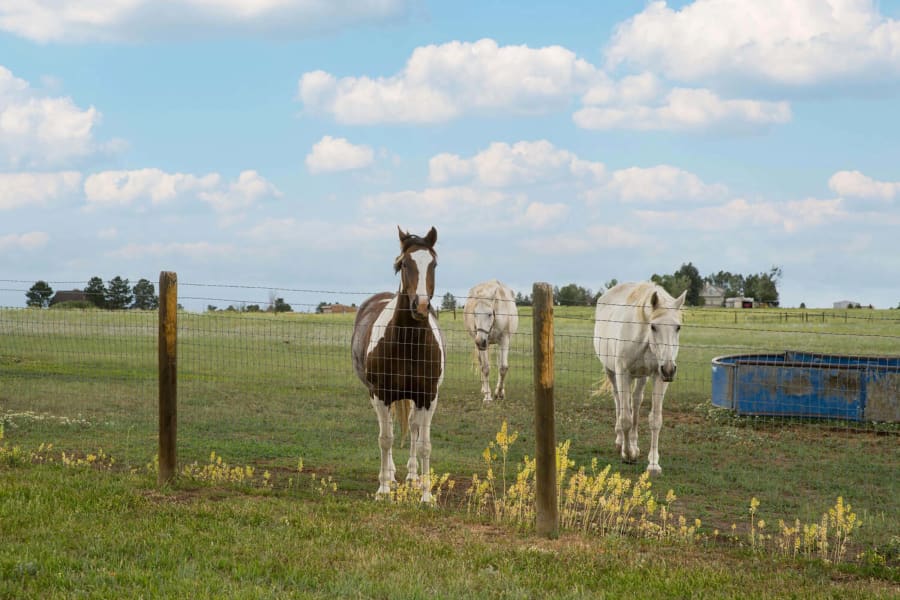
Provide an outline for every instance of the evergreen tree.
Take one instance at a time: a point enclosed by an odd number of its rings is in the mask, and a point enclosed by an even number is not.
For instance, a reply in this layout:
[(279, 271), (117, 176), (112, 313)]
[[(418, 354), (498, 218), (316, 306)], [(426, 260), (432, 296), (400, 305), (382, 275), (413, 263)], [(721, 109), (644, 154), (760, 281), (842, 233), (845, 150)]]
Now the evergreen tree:
[(442, 299), (441, 310), (452, 311), (457, 308), (457, 301), (451, 292), (447, 292)]
[(99, 308), (106, 308), (106, 302), (107, 290), (104, 283), (100, 277), (94, 276), (89, 281), (87, 286), (83, 290), (89, 301)]
[(149, 280), (142, 278), (134, 286), (133, 290), (134, 300), (130, 307), (143, 310), (154, 310), (158, 308), (159, 304), (159, 299), (155, 292), (155, 287)]
[(106, 298), (106, 308), (111, 309), (124, 309), (130, 306), (134, 299), (131, 287), (128, 279), (123, 279), (118, 275), (111, 279), (108, 283)]
[(41, 308), (49, 306), (49, 301), (53, 294), (52, 288), (44, 280), (38, 280), (26, 293), (26, 305), (30, 307), (39, 307)]
[(276, 298), (274, 304), (274, 313), (285, 312), (292, 312), (292, 307), (285, 302), (283, 298)]

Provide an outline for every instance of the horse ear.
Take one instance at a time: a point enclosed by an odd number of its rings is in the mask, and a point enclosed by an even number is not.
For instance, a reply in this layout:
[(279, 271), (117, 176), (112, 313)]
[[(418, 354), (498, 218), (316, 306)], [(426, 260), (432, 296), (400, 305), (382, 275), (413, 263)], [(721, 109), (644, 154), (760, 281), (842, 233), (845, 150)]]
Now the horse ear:
[(429, 247), (433, 247), (437, 240), (437, 233), (436, 229), (432, 226), (427, 234), (424, 239), (427, 243)]
[(411, 236), (410, 235), (409, 233), (402, 230), (399, 225), (397, 226), (399, 238), (401, 244), (407, 239)]
[(687, 290), (685, 290), (676, 300), (674, 303), (673, 308), (676, 308), (675, 309), (679, 308), (684, 304), (686, 297)]
[(650, 300), (651, 308), (655, 310), (659, 305), (659, 299), (658, 295), (656, 291), (654, 291), (652, 295)]

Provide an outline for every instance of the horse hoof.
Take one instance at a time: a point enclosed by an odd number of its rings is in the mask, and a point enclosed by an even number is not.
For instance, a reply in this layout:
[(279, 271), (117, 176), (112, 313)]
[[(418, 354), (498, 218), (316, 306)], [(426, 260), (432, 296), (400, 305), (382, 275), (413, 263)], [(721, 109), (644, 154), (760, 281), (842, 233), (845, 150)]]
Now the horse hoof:
[(622, 456), (622, 462), (626, 464), (634, 464), (637, 462), (636, 459), (630, 457), (624, 456)]
[(380, 485), (375, 495), (376, 500), (382, 499), (389, 498), (390, 494), (390, 486), (384, 485)]
[(659, 465), (648, 465), (647, 471), (651, 477), (661, 476), (662, 470)]

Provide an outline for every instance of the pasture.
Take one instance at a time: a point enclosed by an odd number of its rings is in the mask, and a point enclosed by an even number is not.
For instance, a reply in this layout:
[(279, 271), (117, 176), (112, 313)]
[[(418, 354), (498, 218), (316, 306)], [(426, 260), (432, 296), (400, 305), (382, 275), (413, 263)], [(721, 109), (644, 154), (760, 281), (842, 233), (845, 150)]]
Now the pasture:
[[(81, 457), (100, 448), (117, 461), (110, 470), (61, 472), (47, 465), (2, 470), (4, 538), (18, 520), (25, 529), (17, 538), (29, 560), (3, 549), (0, 570), (8, 594), (10, 581), (28, 579), (32, 562), (46, 582), (67, 580), (54, 569), (73, 568), (102, 597), (114, 580), (75, 565), (76, 548), (92, 544), (138, 556), (139, 572), (128, 570), (132, 588), (186, 596), (191, 576), (206, 586), (199, 597), (229, 594), (263, 597), (299, 590), (311, 596), (456, 596), (474, 582), (485, 596), (587, 596), (614, 590), (674, 590), (756, 596), (772, 592), (766, 581), (804, 595), (829, 584), (841, 596), (896, 593), (896, 582), (850, 576), (839, 582), (811, 566), (799, 576), (788, 566), (763, 566), (730, 543), (678, 549), (638, 540), (584, 540), (566, 532), (560, 542), (536, 541), (513, 531), (465, 518), (462, 495), (473, 473), (483, 471), (482, 451), (505, 420), (520, 437), (509, 453), (512, 465), (533, 454), (531, 317), (521, 308), (519, 331), (511, 345), (505, 399), (484, 407), (472, 343), (462, 327), (462, 312), (440, 314), (448, 350), (446, 374), (432, 428), (432, 467), (458, 482), (436, 512), (374, 503), (379, 461), (377, 420), (349, 359), (353, 315), (179, 313), (178, 465), (207, 462), (211, 451), (235, 465), (249, 465), (272, 473), (272, 489), (239, 491), (183, 485), (157, 492), (145, 467), (156, 455), (156, 313), (0, 309), (0, 414), (8, 443), (36, 449), (43, 442)], [(854, 536), (854, 550), (891, 547), (900, 534), (900, 428), (891, 424), (738, 417), (710, 406), (710, 359), (723, 354), (791, 349), (848, 354), (897, 354), (900, 343), (900, 314), (895, 311), (776, 311), (686, 310), (676, 377), (666, 396), (660, 445), (662, 476), (652, 481), (657, 494), (675, 490), (677, 513), (702, 521), (703, 532), (746, 527), (748, 503), (755, 496), (767, 521), (815, 521), (842, 495), (865, 524)], [(557, 440), (571, 440), (570, 459), (583, 466), (595, 459), (632, 478), (646, 469), (648, 396), (642, 408), (639, 463), (623, 464), (615, 451), (612, 399), (593, 395), (602, 373), (592, 347), (592, 307), (555, 308)], [(185, 549), (157, 558), (167, 574), (154, 589), (150, 546), (159, 534), (185, 542)], [(338, 491), (326, 495), (292, 490), (299, 460), (306, 471), (336, 482)], [(409, 546), (421, 543), (427, 566), (421, 572), (405, 567), (421, 559)], [(374, 567), (383, 559), (365, 553), (397, 555), (387, 574)], [(408, 446), (395, 451), (399, 480), (404, 476)], [(55, 552), (52, 540), (61, 534), (73, 548)], [(294, 561), (310, 562), (308, 581)], [(644, 580), (646, 565), (658, 565), (658, 574)], [(137, 539), (127, 540), (115, 528), (132, 529)], [(54, 522), (71, 524), (72, 532), (53, 527)], [(241, 587), (242, 564), (250, 587)], [(37, 514), (29, 496), (47, 512)], [(207, 562), (194, 553), (212, 552)], [(216, 571), (229, 575), (215, 584)], [(328, 569), (347, 569), (346, 578)]]

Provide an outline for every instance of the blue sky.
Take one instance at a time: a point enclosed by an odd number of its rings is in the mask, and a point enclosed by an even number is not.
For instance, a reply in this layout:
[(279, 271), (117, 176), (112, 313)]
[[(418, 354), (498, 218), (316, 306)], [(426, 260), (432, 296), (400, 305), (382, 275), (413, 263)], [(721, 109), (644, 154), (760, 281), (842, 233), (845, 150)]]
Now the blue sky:
[[(781, 303), (825, 307), (843, 298), (890, 308), (900, 303), (900, 117), (900, 1), (847, 0), (539, 3), (293, 0), (115, 0), (40, 1), (0, 3), (0, 277), (6, 290), (25, 289), (38, 278), (78, 288), (92, 276), (158, 279), (160, 270), (176, 270), (182, 283), (258, 286), (258, 290), (217, 292), (240, 301), (266, 300), (266, 289), (329, 291), (293, 299), (302, 306), (396, 287), (391, 264), (397, 249), (396, 225), (423, 234), (432, 224), (439, 230), (437, 290), (461, 296), (475, 283), (495, 276), (527, 294), (536, 280), (598, 289), (608, 280), (642, 280), (692, 261), (703, 276), (721, 270), (750, 274), (782, 266)], [(22, 291), (4, 291), (0, 305), (23, 305)]]

